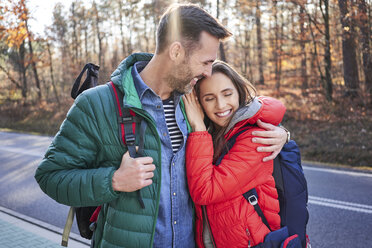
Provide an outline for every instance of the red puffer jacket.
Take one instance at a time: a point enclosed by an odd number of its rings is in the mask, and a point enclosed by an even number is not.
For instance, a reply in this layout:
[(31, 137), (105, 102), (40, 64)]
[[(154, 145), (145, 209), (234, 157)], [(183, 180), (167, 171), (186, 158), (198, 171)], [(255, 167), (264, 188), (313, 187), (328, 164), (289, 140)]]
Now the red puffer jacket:
[[(263, 158), (269, 155), (268, 153), (260, 153), (255, 150), (260, 144), (252, 143), (252, 130), (263, 130), (257, 126), (252, 128), (238, 136), (234, 145), (223, 159), (219, 166), (214, 166), (212, 162), (213, 156), (213, 145), (211, 135), (207, 132), (194, 132), (189, 134), (187, 145), (186, 161), (187, 175), (190, 193), (196, 207), (196, 242), (199, 247), (204, 247), (202, 234), (203, 230), (203, 218), (201, 205), (205, 205), (210, 227), (216, 247), (244, 247), (253, 246), (263, 241), (265, 236), (269, 231), (253, 208), (242, 195), (252, 188), (256, 188), (260, 206), (273, 231), (280, 228), (279, 205), (277, 192), (272, 174), (274, 161), (262, 162)], [(284, 105), (278, 100), (264, 96), (260, 100), (262, 104), (258, 111), (244, 120), (238, 122), (225, 136), (227, 140), (239, 130), (246, 123), (254, 124), (258, 119), (276, 125), (280, 124), (285, 111)]]

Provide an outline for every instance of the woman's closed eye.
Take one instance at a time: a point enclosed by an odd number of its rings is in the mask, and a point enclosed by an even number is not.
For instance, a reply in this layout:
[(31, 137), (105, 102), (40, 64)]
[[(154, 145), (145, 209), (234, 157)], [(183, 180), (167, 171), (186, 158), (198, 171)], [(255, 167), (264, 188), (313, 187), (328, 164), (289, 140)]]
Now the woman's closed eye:
[(204, 101), (208, 102), (211, 101), (212, 101), (216, 98), (212, 97), (208, 97), (204, 98)]

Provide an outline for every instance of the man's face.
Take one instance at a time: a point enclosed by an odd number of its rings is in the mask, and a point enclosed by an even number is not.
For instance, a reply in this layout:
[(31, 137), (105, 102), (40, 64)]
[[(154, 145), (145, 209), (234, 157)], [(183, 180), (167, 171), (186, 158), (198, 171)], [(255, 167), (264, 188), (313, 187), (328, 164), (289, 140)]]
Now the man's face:
[(217, 52), (220, 44), (219, 39), (213, 36), (206, 32), (202, 32), (200, 37), (199, 44), (189, 55), (185, 57), (181, 64), (175, 65), (169, 80), (170, 87), (177, 91), (181, 93), (190, 93), (193, 87), (199, 79), (203, 77), (207, 77), (211, 75), (212, 64), (217, 57)]

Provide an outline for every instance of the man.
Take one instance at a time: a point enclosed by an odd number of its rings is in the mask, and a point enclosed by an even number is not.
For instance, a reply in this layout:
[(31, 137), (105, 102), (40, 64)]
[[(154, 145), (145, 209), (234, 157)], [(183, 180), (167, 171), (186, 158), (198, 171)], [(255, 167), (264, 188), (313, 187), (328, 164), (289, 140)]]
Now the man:
[[(134, 54), (125, 59), (112, 75), (111, 80), (124, 95), (124, 108), (128, 108), (143, 118), (140, 127), (136, 127), (137, 144), (142, 139), (141, 157), (131, 158), (127, 152), (127, 148), (121, 145), (117, 134), (118, 126), (116, 119), (115, 106), (107, 86), (99, 86), (84, 92), (76, 100), (36, 172), (35, 177), (43, 191), (60, 203), (72, 206), (102, 206), (92, 242), (94, 247), (194, 247), (193, 216), (193, 204), (188, 193), (185, 171), (185, 147), (188, 131), (181, 100), (181, 95), (190, 91), (199, 78), (210, 76), (212, 63), (216, 59), (220, 40), (232, 35), (209, 14), (195, 5), (171, 5), (161, 18), (158, 29), (155, 55), (145, 54)], [(286, 137), (284, 130), (265, 124), (271, 131), (263, 135), (273, 138), (260, 140), (273, 146), (262, 148), (274, 152), (271, 156), (275, 156), (280, 150)]]

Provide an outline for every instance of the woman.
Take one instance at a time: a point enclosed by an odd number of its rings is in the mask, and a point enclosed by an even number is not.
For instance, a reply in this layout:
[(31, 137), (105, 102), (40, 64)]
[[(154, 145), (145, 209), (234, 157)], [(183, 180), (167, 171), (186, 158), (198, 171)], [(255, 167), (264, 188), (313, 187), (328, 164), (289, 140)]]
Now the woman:
[[(199, 247), (248, 247), (256, 245), (264, 240), (265, 235), (270, 232), (252, 206), (242, 195), (250, 189), (256, 188), (260, 206), (272, 230), (280, 229), (279, 205), (277, 193), (272, 175), (273, 167), (273, 161), (262, 162), (262, 159), (268, 154), (256, 152), (258, 145), (252, 142), (252, 131), (261, 129), (257, 126), (253, 126), (259, 120), (276, 125), (280, 123), (285, 111), (284, 105), (279, 101), (269, 97), (255, 98), (255, 88), (227, 64), (223, 62), (214, 62), (212, 69), (212, 76), (201, 80), (195, 87), (195, 91), (184, 97), (187, 115), (193, 131), (188, 138), (186, 160), (187, 177), (191, 196), (195, 202), (197, 218), (196, 223), (196, 241)], [(242, 127), (249, 123), (253, 127), (239, 135), (233, 146), (217, 166), (215, 164), (228, 140)], [(205, 113), (207, 126), (203, 121)]]

